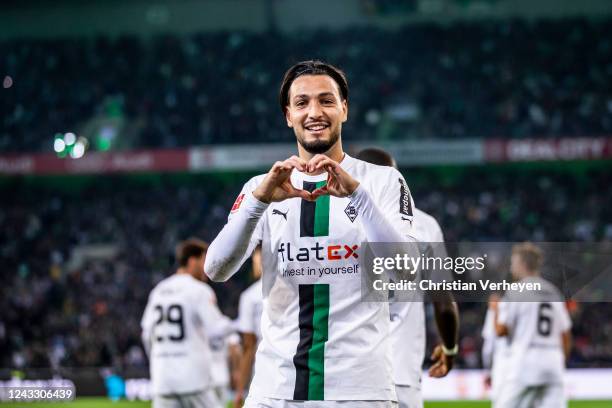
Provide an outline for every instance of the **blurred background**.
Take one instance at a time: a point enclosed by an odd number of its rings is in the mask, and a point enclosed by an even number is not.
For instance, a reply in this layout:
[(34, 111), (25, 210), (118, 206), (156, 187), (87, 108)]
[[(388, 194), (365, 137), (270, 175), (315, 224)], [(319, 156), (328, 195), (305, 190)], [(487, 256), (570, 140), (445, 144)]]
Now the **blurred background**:
[[(349, 154), (368, 146), (380, 146), (394, 154), (412, 191), (416, 205), (439, 220), (447, 241), (612, 241), (612, 3), (607, 0), (315, 0), (202, 0), (150, 1), (3, 0), (0, 16), (0, 332), (0, 380), (70, 378), (82, 395), (105, 395), (104, 380), (111, 373), (139, 381), (148, 377), (148, 363), (141, 344), (139, 321), (151, 288), (174, 270), (173, 250), (177, 242), (192, 235), (211, 241), (225, 222), (229, 209), (244, 182), (295, 151), (294, 133), (287, 127), (276, 100), (280, 81), (286, 68), (299, 60), (321, 58), (342, 68), (348, 75), (350, 111), (342, 136)], [(608, 303), (572, 304), (574, 345), (568, 367), (581, 378), (570, 391), (576, 399), (612, 398), (597, 381), (608, 382), (612, 365), (612, 306)], [(481, 376), (481, 333), (486, 304), (461, 304), (461, 354), (452, 377), (443, 382), (449, 399), (487, 398)], [(225, 314), (236, 317), (238, 296), (249, 283), (247, 270), (226, 283), (213, 285)], [(146, 398), (140, 382), (131, 382), (131, 398)], [(428, 348), (438, 340), (430, 324)]]

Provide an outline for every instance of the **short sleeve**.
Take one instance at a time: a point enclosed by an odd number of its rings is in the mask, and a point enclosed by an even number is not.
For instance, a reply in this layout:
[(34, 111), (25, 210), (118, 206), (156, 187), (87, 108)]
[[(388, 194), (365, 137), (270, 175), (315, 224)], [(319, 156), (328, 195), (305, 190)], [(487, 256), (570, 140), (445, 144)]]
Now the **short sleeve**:
[(217, 305), (217, 301), (214, 292), (210, 287), (203, 285), (196, 300), (199, 304), (198, 313), (201, 320), (204, 326), (204, 330), (212, 337), (221, 336), (225, 336), (231, 329), (231, 321), (221, 313)]

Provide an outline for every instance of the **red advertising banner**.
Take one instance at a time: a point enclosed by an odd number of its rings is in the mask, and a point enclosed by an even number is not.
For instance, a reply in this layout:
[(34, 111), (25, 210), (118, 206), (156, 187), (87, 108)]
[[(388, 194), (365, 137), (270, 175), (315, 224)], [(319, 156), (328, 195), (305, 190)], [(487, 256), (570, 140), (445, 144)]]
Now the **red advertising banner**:
[(148, 150), (106, 153), (92, 152), (79, 159), (64, 158), (60, 159), (54, 154), (50, 154), (0, 155), (0, 174), (14, 175), (19, 174), (25, 175), (30, 174), (97, 174), (129, 172), (162, 172), (187, 171), (189, 153), (188, 149), (179, 149), (167, 150)]
[(612, 158), (612, 137), (592, 137), (584, 138), (580, 138), (539, 139), (503, 140), (499, 139), (495, 140), (486, 140), (484, 143), (484, 158), (486, 162), (509, 162), (532, 161), (554, 161), (577, 160), (594, 160)]
[[(266, 170), (277, 160), (282, 160), (295, 153), (295, 144), (220, 145), (182, 149), (158, 150), (142, 150), (110, 153), (90, 152), (80, 159), (61, 158), (52, 153), (34, 154), (0, 154), (0, 175), (53, 174), (91, 174), (151, 172), (250, 170)], [(420, 166), (450, 164), (477, 164), (507, 162), (586, 160), (612, 159), (612, 137), (587, 137), (581, 138), (505, 140), (501, 139), (478, 140), (472, 139), (453, 141), (446, 140), (424, 141), (397, 141), (384, 144), (355, 143), (345, 146), (350, 155), (363, 148), (377, 146), (385, 149), (394, 155), (400, 166)]]

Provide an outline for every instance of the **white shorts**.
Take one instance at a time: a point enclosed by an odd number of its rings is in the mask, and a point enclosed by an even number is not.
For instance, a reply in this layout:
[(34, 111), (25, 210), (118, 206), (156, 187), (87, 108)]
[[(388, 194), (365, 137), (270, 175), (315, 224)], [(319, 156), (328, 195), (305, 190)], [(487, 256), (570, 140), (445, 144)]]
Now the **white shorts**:
[(153, 408), (223, 408), (213, 389), (208, 389), (199, 392), (186, 394), (154, 395), (152, 407)]
[(396, 392), (399, 404), (399, 408), (422, 408), (424, 407), (422, 396), (421, 389), (417, 387), (411, 386), (400, 385), (396, 385)]
[(567, 403), (563, 385), (559, 383), (544, 385), (531, 386), (518, 384), (507, 382), (501, 386), (497, 400), (494, 401), (493, 408), (567, 408)]
[(256, 397), (248, 396), (243, 407), (244, 408), (398, 408), (397, 402), (387, 401), (351, 401), (353, 400), (334, 401), (330, 400), (326, 401), (298, 401), (274, 399), (262, 397)]
[(215, 394), (222, 405), (224, 408), (227, 404), (231, 399), (230, 394), (231, 394), (230, 390), (228, 386), (216, 386), (212, 388)]

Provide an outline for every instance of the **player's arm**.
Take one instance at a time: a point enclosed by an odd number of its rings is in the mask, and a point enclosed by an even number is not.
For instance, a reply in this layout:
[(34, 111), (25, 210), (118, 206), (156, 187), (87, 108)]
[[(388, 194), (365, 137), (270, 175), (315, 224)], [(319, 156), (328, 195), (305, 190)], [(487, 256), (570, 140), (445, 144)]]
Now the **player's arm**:
[(255, 332), (256, 323), (254, 320), (254, 304), (244, 292), (240, 297), (238, 311), (238, 330), (241, 334), (242, 344), (242, 357), (239, 364), (238, 380), (236, 385), (235, 406), (241, 408), (244, 398), (246, 389), (251, 378), (257, 343), (257, 336)]
[(212, 289), (208, 288), (203, 288), (200, 297), (196, 301), (200, 303), (199, 312), (201, 320), (203, 323), (204, 331), (209, 338), (220, 337), (225, 337), (236, 331), (235, 325), (233, 323), (229, 318), (222, 314), (217, 305), (216, 297)]
[(481, 335), (483, 339), (482, 351), (481, 349), (483, 367), (485, 370), (485, 385), (490, 388), (491, 385), (491, 370), (493, 362), (493, 357), (495, 349), (495, 342), (494, 313), (491, 307), (491, 303), (490, 301), (486, 314)]
[(506, 301), (504, 302), (500, 302), (492, 306), (493, 308), (495, 319), (495, 332), (497, 336), (502, 337), (510, 335), (509, 320), (509, 315), (511, 311), (512, 307), (512, 303)]
[(228, 217), (228, 221), (210, 245), (206, 254), (204, 266), (204, 272), (212, 281), (226, 281), (238, 270), (258, 243), (259, 238), (257, 233), (259, 222), (268, 205), (259, 201), (251, 194), (256, 185), (256, 181), (254, 177), (244, 185)]
[(569, 359), (571, 351), (572, 346), (571, 323), (571, 319), (568, 312), (566, 304), (563, 302), (556, 302), (552, 304), (556, 310), (559, 317), (562, 340), (562, 346), (566, 361)]
[(446, 348), (450, 349), (454, 348), (458, 341), (459, 323), (459, 316), (457, 304), (454, 302), (450, 293), (446, 292), (449, 297), (447, 301), (438, 300), (433, 302), (436, 325), (442, 341)]
[[(458, 306), (451, 291), (442, 290), (432, 293), (435, 320), (438, 332), (443, 344), (435, 348), (433, 354), (438, 357), (430, 372), (433, 377), (443, 377), (451, 370), (454, 364), (455, 356), (458, 352), (459, 324), (459, 315)], [(432, 252), (434, 256), (440, 259), (445, 259), (447, 254), (442, 231), (438, 223), (432, 218), (431, 226), (432, 232)], [(453, 279), (446, 276), (446, 272), (438, 271), (432, 271), (436, 275), (429, 277), (436, 280), (445, 279)]]
[(152, 294), (151, 294), (147, 303), (145, 310), (141, 319), (141, 338), (145, 352), (149, 357), (152, 345), (152, 333), (153, 323), (151, 307), (151, 300)]
[(242, 357), (239, 364), (238, 382), (236, 388), (235, 406), (238, 407), (242, 406), (247, 385), (248, 386), (252, 373), (252, 368), (254, 363), (257, 344), (257, 336), (253, 333), (242, 333)]
[[(446, 376), (453, 367), (455, 357), (458, 352), (459, 316), (457, 304), (453, 301), (452, 296), (446, 301), (438, 300), (433, 302), (436, 325), (443, 344), (436, 346), (433, 351), (432, 358), (435, 362), (430, 368), (429, 372), (430, 376), (438, 378)], [(439, 297), (444, 294), (438, 294)], [(451, 294), (446, 292), (449, 296)]]
[(311, 200), (311, 193), (293, 187), (290, 180), (290, 175), (294, 168), (304, 169), (303, 160), (294, 156), (282, 162), (276, 162), (262, 180), (251, 179), (243, 188), (235, 203), (227, 223), (209, 247), (206, 257), (204, 271), (212, 281), (225, 281), (233, 275), (250, 255), (260, 240), (253, 237), (255, 231), (270, 202), (277, 201), (282, 201), (288, 198), (299, 197)]
[(562, 341), (563, 349), (566, 361), (568, 360), (571, 352), (572, 344), (572, 339), (571, 330), (570, 332), (569, 330), (562, 333)]
[(239, 377), (240, 363), (242, 359), (242, 355), (241, 342), (240, 337), (234, 333), (228, 337), (228, 349), (231, 384), (232, 388), (235, 390), (239, 381)]

